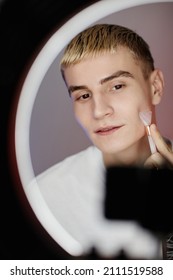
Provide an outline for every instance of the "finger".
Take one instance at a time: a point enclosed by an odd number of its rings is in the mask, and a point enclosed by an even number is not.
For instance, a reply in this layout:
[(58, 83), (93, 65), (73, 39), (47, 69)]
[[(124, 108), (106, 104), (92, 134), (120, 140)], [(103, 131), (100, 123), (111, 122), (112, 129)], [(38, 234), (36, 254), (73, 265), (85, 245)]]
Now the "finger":
[(160, 133), (155, 124), (152, 124), (150, 127), (151, 134), (154, 141), (156, 145), (158, 152), (161, 153), (164, 158), (172, 164), (173, 164), (173, 151), (171, 145), (168, 145)]
[(153, 154), (146, 160), (146, 162), (144, 164), (145, 167), (158, 169), (168, 166), (169, 168), (169, 165), (166, 159), (158, 152), (157, 152)]

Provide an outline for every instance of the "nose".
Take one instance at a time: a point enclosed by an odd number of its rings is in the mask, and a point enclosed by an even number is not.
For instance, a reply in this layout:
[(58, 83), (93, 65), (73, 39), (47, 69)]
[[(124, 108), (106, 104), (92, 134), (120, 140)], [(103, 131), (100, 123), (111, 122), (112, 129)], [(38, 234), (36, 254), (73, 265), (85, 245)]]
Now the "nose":
[(105, 98), (107, 97), (103, 95), (105, 94), (101, 94), (96, 96), (93, 98), (93, 115), (95, 119), (100, 119), (110, 115), (113, 113), (113, 108), (110, 103), (108, 99)]

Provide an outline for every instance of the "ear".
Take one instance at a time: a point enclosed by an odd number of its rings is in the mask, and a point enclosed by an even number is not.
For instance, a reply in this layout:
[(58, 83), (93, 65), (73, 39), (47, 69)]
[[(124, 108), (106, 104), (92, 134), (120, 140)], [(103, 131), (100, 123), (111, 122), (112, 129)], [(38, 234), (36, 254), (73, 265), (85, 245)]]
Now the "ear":
[(150, 79), (151, 79), (152, 93), (152, 104), (155, 105), (159, 104), (161, 100), (163, 95), (164, 85), (164, 77), (162, 71), (158, 69), (155, 69), (152, 73)]

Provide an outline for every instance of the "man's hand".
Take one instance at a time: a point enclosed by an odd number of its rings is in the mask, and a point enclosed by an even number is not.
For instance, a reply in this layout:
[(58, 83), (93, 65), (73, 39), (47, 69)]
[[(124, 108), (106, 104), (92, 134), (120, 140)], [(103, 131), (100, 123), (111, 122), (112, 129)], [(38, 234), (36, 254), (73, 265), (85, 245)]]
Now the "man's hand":
[(157, 150), (157, 152), (151, 155), (146, 161), (144, 165), (146, 166), (144, 167), (157, 168), (155, 169), (166, 168), (173, 169), (173, 152), (172, 148), (171, 143), (169, 143), (162, 137), (155, 124), (151, 124), (150, 129), (152, 138), (155, 143)]

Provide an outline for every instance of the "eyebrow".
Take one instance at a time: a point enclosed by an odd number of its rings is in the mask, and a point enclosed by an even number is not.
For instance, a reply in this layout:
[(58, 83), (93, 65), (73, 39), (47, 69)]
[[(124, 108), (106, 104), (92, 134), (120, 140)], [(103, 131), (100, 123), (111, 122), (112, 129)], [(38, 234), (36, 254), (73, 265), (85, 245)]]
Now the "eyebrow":
[(79, 86), (72, 86), (74, 85), (70, 86), (69, 85), (68, 90), (70, 97), (72, 92), (73, 93), (75, 91), (82, 90), (86, 89), (84, 90), (88, 90), (88, 87), (83, 85)]
[(114, 79), (115, 78), (123, 77), (134, 78), (134, 77), (131, 73), (127, 71), (120, 70), (116, 72), (109, 76), (102, 79), (101, 78), (100, 84), (103, 84), (109, 81)]
[[(100, 82), (99, 82), (101, 85), (105, 83), (114, 79), (115, 78), (123, 77), (134, 78), (134, 77), (131, 73), (127, 71), (120, 70), (116, 72), (111, 75), (100, 80)], [(72, 92), (73, 93), (74, 91), (83, 90), (88, 90), (88, 87), (84, 85), (76, 86), (72, 86), (74, 85), (70, 86), (69, 85), (68, 90), (70, 97)]]

